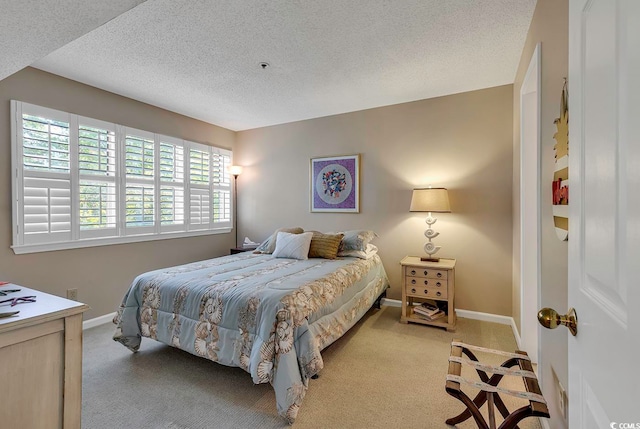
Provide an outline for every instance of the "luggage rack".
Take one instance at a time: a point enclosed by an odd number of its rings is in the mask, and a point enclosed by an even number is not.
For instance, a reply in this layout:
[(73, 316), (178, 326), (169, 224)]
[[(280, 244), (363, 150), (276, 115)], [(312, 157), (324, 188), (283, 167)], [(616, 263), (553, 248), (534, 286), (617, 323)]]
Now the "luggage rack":
[[(506, 352), (465, 344), (455, 339), (451, 344), (451, 351), (446, 386), (447, 393), (461, 401), (468, 408), (457, 416), (446, 420), (446, 424), (455, 425), (473, 417), (480, 429), (496, 429), (495, 407), (505, 419), (497, 429), (518, 429), (517, 424), (523, 419), (529, 417), (550, 417), (546, 401), (541, 392), (537, 378), (533, 370), (530, 359), (526, 352), (518, 350), (514, 353)], [(508, 357), (506, 361), (499, 366), (495, 366), (481, 363), (474, 354), (472, 350), (496, 354)], [(505, 375), (519, 376), (523, 378), (526, 391), (517, 391), (497, 386)], [(529, 404), (517, 409), (510, 413), (499, 394), (504, 394), (529, 400)], [(480, 381), (468, 379), (461, 377), (462, 364), (472, 366), (478, 374)], [(480, 390), (472, 401), (461, 389), (462, 384), (474, 387)], [(488, 405), (488, 424), (480, 410), (486, 401)], [(489, 378), (487, 372), (494, 374)]]

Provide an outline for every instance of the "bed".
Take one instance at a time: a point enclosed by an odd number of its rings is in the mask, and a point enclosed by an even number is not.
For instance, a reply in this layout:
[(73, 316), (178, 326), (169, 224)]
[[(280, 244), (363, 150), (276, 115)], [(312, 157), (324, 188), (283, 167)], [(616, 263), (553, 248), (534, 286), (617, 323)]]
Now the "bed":
[(389, 285), (380, 257), (376, 253), (365, 259), (351, 257), (299, 260), (246, 252), (190, 264), (148, 272), (137, 277), (126, 294), (114, 320), (117, 329), (113, 338), (134, 352), (139, 349), (142, 337), (150, 338), (224, 365), (239, 367), (250, 373), (254, 383), (270, 383), (275, 391), (278, 413), (291, 424), (295, 419), (308, 387), (309, 380), (323, 369), (322, 350), (344, 334), (382, 297)]

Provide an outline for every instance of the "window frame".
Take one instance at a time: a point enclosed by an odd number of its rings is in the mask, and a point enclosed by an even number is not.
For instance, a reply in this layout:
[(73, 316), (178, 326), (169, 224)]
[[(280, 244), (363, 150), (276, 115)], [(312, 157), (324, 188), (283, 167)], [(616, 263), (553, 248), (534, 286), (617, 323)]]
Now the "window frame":
[[(218, 234), (231, 232), (233, 225), (233, 212), (229, 221), (214, 222), (213, 194), (217, 191), (212, 181), (213, 154), (222, 153), (229, 157), (229, 166), (233, 158), (232, 150), (195, 142), (137, 129), (11, 99), (12, 226), (13, 240), (11, 247), (15, 254), (21, 254), (90, 247)], [(23, 113), (69, 123), (69, 175), (31, 170), (27, 177), (55, 176), (69, 180), (71, 231), (63, 240), (57, 240), (51, 232), (45, 233), (49, 238), (30, 243), (24, 231), (24, 190), (25, 170), (23, 166)], [(139, 137), (151, 137), (154, 143), (154, 162), (153, 179), (144, 182), (154, 187), (154, 226), (126, 227), (126, 188), (128, 182), (137, 184), (140, 180), (127, 178), (125, 164), (125, 146), (126, 136), (132, 133)], [(115, 131), (115, 176), (80, 174), (79, 157), (79, 129), (80, 125)], [(80, 183), (87, 181), (114, 183), (115, 189), (116, 224), (115, 228), (80, 229)], [(190, 225), (190, 183), (189, 156), (191, 148), (208, 151), (210, 160), (209, 173), (209, 222), (205, 230), (200, 224), (196, 229)], [(161, 143), (166, 143), (183, 147), (183, 173), (182, 182), (173, 182), (162, 180), (160, 158)], [(180, 188), (183, 195), (183, 215), (182, 224), (162, 225), (161, 194), (162, 186)], [(227, 170), (226, 176), (231, 177)]]

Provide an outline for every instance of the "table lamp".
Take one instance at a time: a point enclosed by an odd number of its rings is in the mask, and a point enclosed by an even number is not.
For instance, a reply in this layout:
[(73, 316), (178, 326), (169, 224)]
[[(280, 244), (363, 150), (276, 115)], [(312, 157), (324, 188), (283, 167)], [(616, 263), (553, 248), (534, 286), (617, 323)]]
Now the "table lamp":
[(446, 188), (419, 188), (413, 189), (412, 198), (410, 208), (410, 212), (429, 212), (426, 221), (428, 227), (424, 234), (429, 240), (424, 246), (424, 250), (428, 255), (428, 257), (421, 257), (421, 261), (438, 262), (440, 258), (431, 256), (440, 250), (441, 246), (436, 246), (431, 240), (440, 234), (431, 227), (438, 220), (432, 216), (432, 212), (441, 213), (447, 213), (451, 211), (449, 202), (448, 193)]

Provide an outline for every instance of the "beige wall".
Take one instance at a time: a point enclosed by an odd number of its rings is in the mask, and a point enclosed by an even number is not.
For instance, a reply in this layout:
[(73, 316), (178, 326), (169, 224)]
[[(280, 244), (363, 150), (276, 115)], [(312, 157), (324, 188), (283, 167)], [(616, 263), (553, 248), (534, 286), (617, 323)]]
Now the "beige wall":
[(65, 297), (68, 288), (78, 288), (78, 299), (92, 306), (85, 316), (85, 320), (115, 311), (124, 293), (135, 276), (144, 271), (227, 254), (234, 241), (233, 234), (225, 234), (188, 238), (19, 255), (15, 255), (10, 248), (12, 241), (11, 188), (10, 100), (14, 99), (150, 131), (226, 148), (233, 149), (235, 137), (234, 132), (47, 73), (29, 67), (0, 82), (0, 279)]
[[(441, 186), (449, 189), (452, 213), (439, 214), (435, 228), (442, 234), (434, 240), (443, 247), (438, 256), (457, 258), (457, 308), (511, 316), (511, 223), (512, 131), (512, 84), (489, 89), (304, 121), (240, 132), (237, 136), (235, 160), (246, 168), (238, 180), (239, 236), (247, 235), (255, 241), (262, 241), (277, 227), (292, 226), (328, 231), (362, 228), (375, 230), (380, 235), (374, 242), (378, 246), (392, 285), (389, 297), (400, 299), (400, 260), (406, 255), (422, 255), (426, 213), (409, 213), (412, 188), (426, 185)], [(309, 213), (309, 165), (311, 157), (351, 154), (361, 153), (361, 210), (360, 214)]]
[[(568, 0), (538, 0), (521, 59), (514, 85), (513, 99), (514, 147), (513, 154), (514, 178), (513, 267), (514, 271), (513, 316), (519, 327), (520, 317), (520, 280), (519, 271), (520, 249), (519, 200), (520, 130), (519, 123), (520, 107), (519, 94), (531, 57), (537, 43), (541, 42), (541, 64), (542, 68), (541, 89), (541, 210), (541, 307), (551, 307), (563, 312), (567, 309), (567, 259), (568, 253), (567, 242), (560, 242), (556, 235), (552, 217), (552, 200), (551, 185), (554, 169), (553, 134), (557, 131), (553, 120), (559, 116), (561, 92), (564, 78), (568, 72)], [(550, 405), (552, 428), (565, 428), (567, 423), (562, 420), (556, 406), (556, 392), (551, 371), (555, 371), (566, 389), (568, 376), (567, 359), (567, 341), (568, 329), (547, 330), (542, 328), (540, 338), (541, 356), (539, 370), (542, 381), (543, 392)]]

